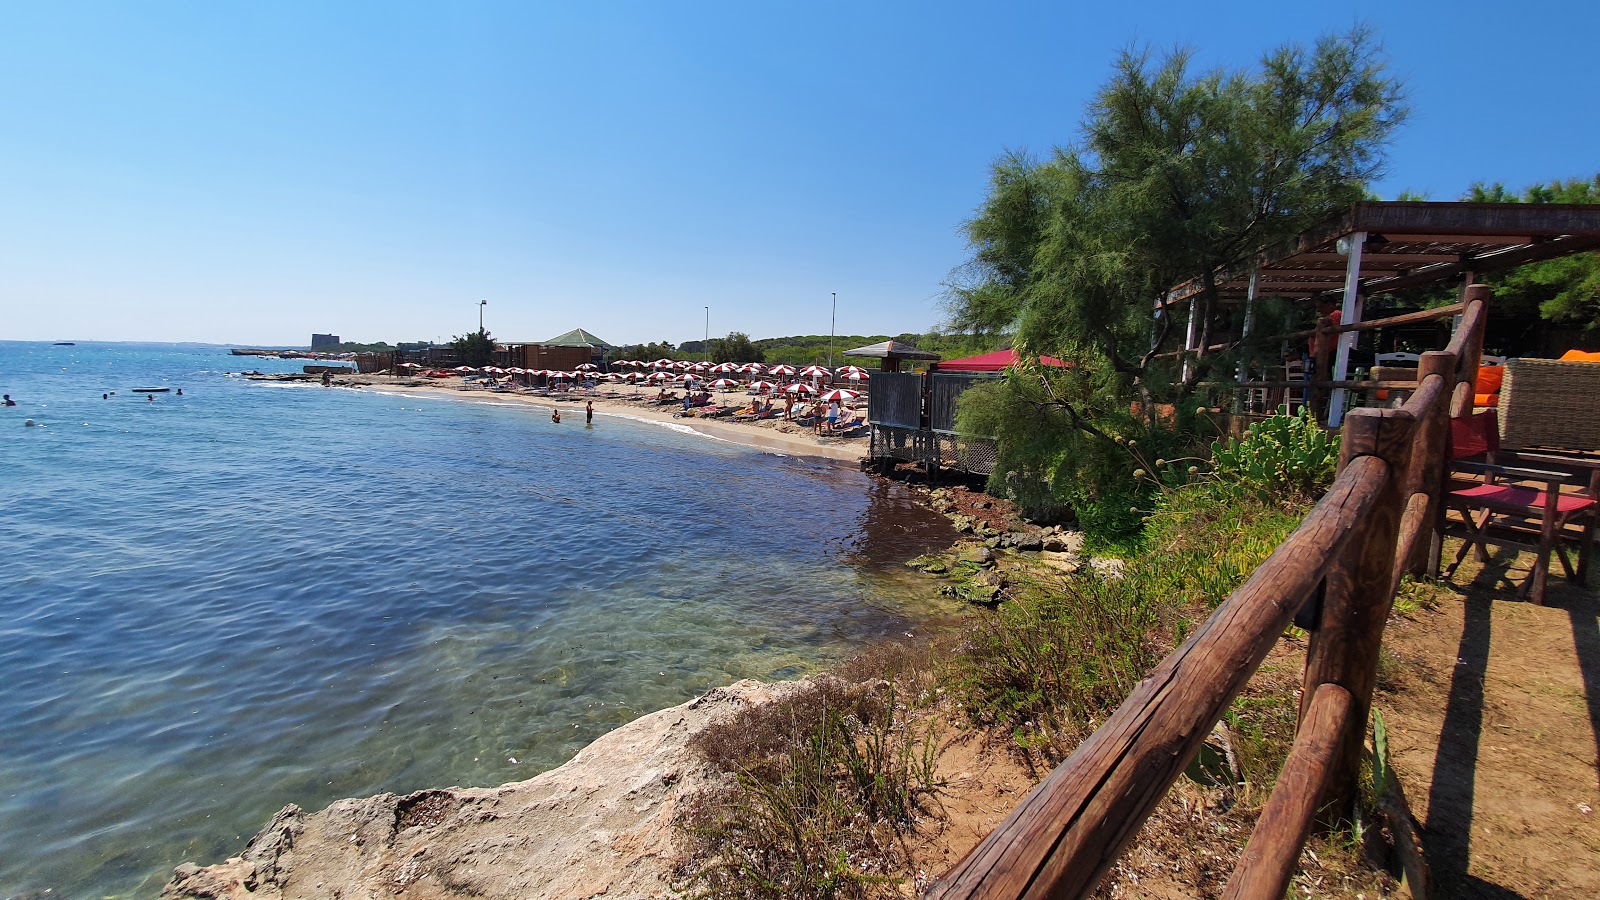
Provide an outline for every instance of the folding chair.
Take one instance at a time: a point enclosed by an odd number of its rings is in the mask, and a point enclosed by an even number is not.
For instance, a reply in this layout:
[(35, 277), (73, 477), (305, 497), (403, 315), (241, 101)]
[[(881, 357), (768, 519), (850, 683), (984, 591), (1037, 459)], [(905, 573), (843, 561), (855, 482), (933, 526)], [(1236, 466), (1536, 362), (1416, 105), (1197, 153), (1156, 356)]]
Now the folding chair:
[[(1597, 500), (1600, 495), (1600, 462), (1507, 451), (1501, 448), (1497, 413), (1493, 410), (1451, 420), (1451, 483), (1444, 497), (1445, 532), (1459, 534), (1465, 540), (1444, 575), (1451, 576), (1472, 550), (1481, 562), (1488, 562), (1488, 544), (1534, 551), (1534, 567), (1517, 593), (1542, 606), (1552, 551), (1559, 560), (1569, 580), (1584, 584), (1595, 531)], [(1575, 540), (1578, 544), (1576, 568), (1562, 544)], [(1459, 511), (1462, 521), (1460, 530), (1451, 529), (1447, 511)], [(1578, 490), (1562, 490), (1566, 486), (1577, 486)]]

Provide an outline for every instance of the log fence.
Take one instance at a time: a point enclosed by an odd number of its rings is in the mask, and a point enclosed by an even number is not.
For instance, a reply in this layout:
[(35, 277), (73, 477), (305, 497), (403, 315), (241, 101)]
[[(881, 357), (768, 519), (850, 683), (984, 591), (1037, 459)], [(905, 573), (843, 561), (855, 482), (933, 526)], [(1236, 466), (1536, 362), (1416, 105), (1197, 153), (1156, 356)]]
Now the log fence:
[(1223, 895), (1234, 900), (1283, 897), (1311, 831), (1349, 815), (1357, 796), (1358, 780), (1384, 626), (1403, 575), (1422, 571), (1436, 524), (1448, 453), (1448, 416), (1470, 410), (1490, 291), (1473, 284), (1461, 304), (1462, 320), (1446, 350), (1422, 354), (1416, 390), (1402, 408), (1352, 410), (1342, 430), (1339, 472), (1331, 488), (1284, 543), (1184, 642), (1139, 683), (1114, 713), (1026, 797), (1002, 823), (925, 892), (929, 898), (1082, 898), (1093, 892), (1297, 614), (1307, 605), (1311, 625), (1297, 734), (1279, 777)]

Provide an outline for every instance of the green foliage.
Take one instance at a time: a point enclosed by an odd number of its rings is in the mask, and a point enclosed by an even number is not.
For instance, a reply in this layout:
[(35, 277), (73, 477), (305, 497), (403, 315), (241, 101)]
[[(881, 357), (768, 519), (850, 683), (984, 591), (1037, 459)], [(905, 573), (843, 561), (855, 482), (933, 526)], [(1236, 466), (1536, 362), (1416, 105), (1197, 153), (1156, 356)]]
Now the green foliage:
[[(1591, 335), (1600, 332), (1600, 254), (1589, 252), (1526, 265), (1503, 273), (1488, 276), (1483, 280), (1494, 288), (1497, 316), (1503, 310), (1513, 315), (1536, 316), (1552, 322), (1576, 324)], [(1600, 173), (1591, 178), (1530, 185), (1520, 195), (1509, 191), (1501, 184), (1474, 184), (1464, 199), (1472, 202), (1593, 204), (1600, 203)]]
[(747, 334), (740, 332), (730, 332), (725, 338), (713, 339), (711, 343), (711, 358), (713, 363), (734, 362), (763, 362), (765, 358), (764, 351), (753, 344)]
[[(1177, 51), (1156, 62), (1144, 53), (1124, 52), (1088, 111), (1080, 143), (1041, 163), (1015, 152), (994, 163), (990, 194), (967, 226), (973, 259), (954, 274), (950, 288), (952, 321), (960, 328), (984, 332), (1015, 330), (1019, 346), (1062, 357), (1088, 346), (1123, 376), (1145, 376), (1151, 368), (1150, 337), (1173, 334), (1172, 316), (1155, 318), (1151, 299), (1188, 278), (1200, 285), (1201, 346), (1207, 346), (1221, 314), (1211, 279), (1217, 268), (1288, 237), (1364, 196), (1364, 182), (1381, 168), (1380, 150), (1403, 116), (1397, 83), (1387, 77), (1372, 35), (1358, 28), (1345, 36), (1324, 38), (1311, 49), (1290, 45), (1266, 55), (1256, 71), (1191, 71), (1188, 52)], [(1209, 372), (1210, 360), (1191, 367), (1186, 390)]]
[(1264, 498), (1287, 494), (1302, 498), (1313, 498), (1321, 493), (1334, 478), (1339, 452), (1338, 442), (1317, 424), (1307, 408), (1302, 407), (1298, 415), (1278, 414), (1252, 424), (1243, 440), (1213, 443), (1212, 462), (1215, 473), (1221, 482)]
[(714, 765), (738, 777), (733, 786), (696, 795), (678, 821), (695, 845), (679, 866), (681, 887), (695, 897), (788, 898), (859, 898), (900, 896), (896, 887), (910, 872), (903, 836), (910, 831), (921, 804), (934, 793), (934, 761), (938, 743), (937, 731), (911, 727), (892, 672), (889, 681), (875, 685), (847, 684), (827, 677), (807, 684), (781, 700), (750, 708), (710, 726), (693, 740), (692, 746)]
[(490, 365), (493, 361), (495, 344), (489, 332), (480, 329), (480, 331), (455, 337), (450, 344), (465, 365), (477, 367)]
[(612, 355), (614, 359), (625, 359), (652, 362), (661, 358), (678, 359), (679, 349), (669, 342), (662, 341), (650, 343), (629, 345), (617, 349)]
[(962, 433), (997, 438), (1000, 457), (990, 481), (989, 491), (1016, 501), (1031, 515), (1044, 518), (1053, 506), (1069, 506), (1093, 547), (1121, 546), (1135, 538), (1160, 486), (1187, 481), (1187, 469), (1215, 428), (1195, 407), (1162, 405), (1148, 410), (1119, 399), (1123, 377), (1088, 350), (1074, 357), (1077, 365), (1069, 369), (1023, 366), (994, 381), (973, 386), (958, 399), (957, 426)]
[(1041, 750), (1048, 759), (1058, 759), (1073, 746), (1085, 723), (1114, 707), (1156, 660), (1151, 640), (1160, 600), (1147, 594), (1140, 579), (1111, 580), (1082, 575), (1061, 583), (1025, 581), (1012, 599), (980, 618), (965, 632), (952, 672), (952, 690), (974, 722), (1009, 729), (1023, 748)]

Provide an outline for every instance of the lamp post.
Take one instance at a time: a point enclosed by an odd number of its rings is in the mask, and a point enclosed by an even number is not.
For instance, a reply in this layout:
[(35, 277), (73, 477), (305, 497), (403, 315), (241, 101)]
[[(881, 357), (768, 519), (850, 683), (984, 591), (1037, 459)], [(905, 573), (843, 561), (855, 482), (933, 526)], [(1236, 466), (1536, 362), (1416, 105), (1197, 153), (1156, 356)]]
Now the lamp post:
[(710, 360), (709, 333), (709, 306), (705, 306), (705, 336), (703, 349), (706, 363), (709, 364)]
[(484, 307), (486, 307), (487, 301), (486, 299), (481, 299), (479, 304), (480, 308), (480, 334), (484, 332)]
[(830, 322), (830, 336), (829, 369), (833, 368), (834, 360), (834, 334), (836, 326), (837, 292), (832, 292), (832, 312)]

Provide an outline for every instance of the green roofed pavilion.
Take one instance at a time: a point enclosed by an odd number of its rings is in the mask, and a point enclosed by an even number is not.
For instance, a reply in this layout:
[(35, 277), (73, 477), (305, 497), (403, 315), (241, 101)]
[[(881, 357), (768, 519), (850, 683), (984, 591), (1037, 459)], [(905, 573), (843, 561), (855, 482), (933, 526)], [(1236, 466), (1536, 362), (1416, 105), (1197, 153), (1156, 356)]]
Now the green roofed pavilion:
[(551, 346), (586, 346), (606, 350), (614, 349), (613, 346), (581, 328), (578, 328), (548, 340), (542, 343)]

